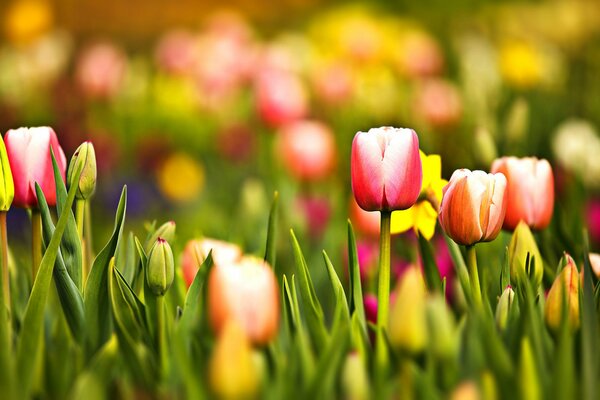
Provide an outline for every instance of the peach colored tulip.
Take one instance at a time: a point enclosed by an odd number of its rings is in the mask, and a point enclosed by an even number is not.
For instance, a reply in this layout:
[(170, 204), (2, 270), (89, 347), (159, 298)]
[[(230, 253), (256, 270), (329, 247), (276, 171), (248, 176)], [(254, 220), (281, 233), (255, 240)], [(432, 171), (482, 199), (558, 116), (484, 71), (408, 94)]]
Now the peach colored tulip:
[(571, 329), (576, 330), (580, 324), (579, 296), (580, 282), (577, 266), (572, 258), (567, 254), (565, 254), (566, 260), (566, 264), (557, 277), (551, 287), (545, 302), (544, 315), (547, 325), (555, 331), (559, 330), (561, 326), (564, 311), (563, 306), (566, 300), (568, 322)]
[(308, 112), (308, 95), (305, 87), (299, 77), (293, 73), (286, 71), (274, 69), (270, 69), (261, 72), (258, 76), (255, 87), (255, 93), (258, 112), (262, 119), (270, 126), (279, 126), (305, 117)]
[(521, 158), (511, 157), (503, 157), (494, 161), (492, 165), (492, 172), (502, 172), (507, 178), (507, 209), (503, 228), (510, 230), (514, 230), (518, 223), (522, 220), (533, 229), (543, 229), (548, 226), (552, 218), (554, 202), (554, 181), (552, 169), (548, 161), (544, 159), (540, 160), (534, 157)]
[(364, 211), (357, 203), (354, 197), (352, 197), (349, 206), (349, 217), (357, 231), (369, 237), (378, 238), (380, 234), (380, 214), (377, 212)]
[(449, 182), (443, 189), (443, 196), (440, 208), (439, 219), (440, 224), (448, 236), (453, 239), (456, 243), (464, 245), (472, 245), (479, 242), (490, 241), (496, 238), (501, 229), (506, 211), (506, 190), (507, 182), (505, 177), (502, 173), (488, 174), (482, 171), (471, 171), (467, 169), (459, 169), (454, 172)]
[(371, 128), (368, 132), (358, 132), (353, 140), (351, 156), (351, 173), (353, 193), (359, 206), (366, 211), (388, 211), (408, 209), (416, 202), (420, 193), (422, 180), (422, 167), (419, 152), (419, 144), (416, 132), (411, 129), (387, 127)]
[(10, 166), (14, 180), (15, 193), (13, 203), (17, 207), (29, 208), (37, 207), (37, 197), (35, 191), (35, 183), (39, 183), (48, 204), (53, 207), (56, 203), (56, 194), (54, 176), (50, 150), (52, 147), (63, 181), (65, 178), (66, 158), (53, 129), (49, 127), (37, 127), (35, 128), (21, 128), (8, 131), (5, 136), (5, 143)]
[(455, 85), (447, 81), (439, 79), (430, 79), (421, 86), (416, 94), (415, 105), (415, 113), (421, 117), (426, 123), (434, 127), (440, 128), (444, 128), (456, 126), (460, 121), (462, 114), (462, 103), (460, 95)]
[(166, 33), (160, 40), (155, 51), (155, 60), (159, 67), (166, 72), (178, 75), (189, 75), (192, 71), (199, 58), (197, 39), (193, 33), (183, 30), (174, 30)]
[(188, 287), (192, 284), (198, 270), (201, 265), (212, 250), (211, 256), (215, 265), (221, 265), (235, 263), (241, 259), (242, 255), (242, 250), (237, 245), (223, 241), (207, 238), (201, 239), (193, 239), (187, 242), (183, 252), (181, 261), (184, 279)]
[(336, 153), (336, 149), (334, 135), (330, 128), (321, 122), (304, 120), (286, 125), (281, 129), (277, 148), (277, 153), (287, 170), (295, 177), (301, 180), (317, 180), (325, 177), (331, 172), (335, 163)]
[(277, 334), (279, 317), (279, 291), (276, 277), (271, 267), (261, 259), (254, 257), (245, 257), (236, 263), (215, 265), (210, 273), (208, 284), (208, 297), (209, 317), (213, 329), (218, 335), (230, 319), (235, 319), (242, 327), (252, 343), (262, 345), (266, 344)]

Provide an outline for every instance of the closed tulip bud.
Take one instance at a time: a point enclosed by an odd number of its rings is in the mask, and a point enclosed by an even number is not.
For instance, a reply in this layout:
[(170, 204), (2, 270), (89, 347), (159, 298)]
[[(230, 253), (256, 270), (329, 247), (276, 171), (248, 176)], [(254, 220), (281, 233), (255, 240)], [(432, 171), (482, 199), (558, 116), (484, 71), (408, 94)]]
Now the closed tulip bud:
[(513, 231), (520, 221), (524, 221), (533, 229), (543, 229), (548, 226), (552, 218), (554, 203), (554, 181), (552, 169), (548, 161), (544, 159), (540, 160), (534, 157), (523, 158), (509, 157), (504, 157), (494, 161), (492, 168), (493, 173), (499, 172), (504, 174), (507, 180), (506, 197), (507, 209), (503, 227)]
[(547, 325), (554, 331), (559, 331), (563, 318), (564, 306), (566, 306), (567, 317), (569, 326), (572, 330), (576, 330), (580, 326), (579, 293), (580, 282), (578, 270), (574, 261), (569, 255), (565, 255), (566, 259), (566, 264), (552, 285), (548, 294), (545, 305), (544, 314)]
[(162, 238), (164, 241), (171, 242), (173, 241), (175, 237), (176, 227), (176, 223), (172, 220), (166, 222), (156, 229), (147, 241), (146, 244), (146, 251), (150, 251), (151, 249), (159, 238)]
[(218, 338), (210, 362), (209, 379), (212, 390), (219, 397), (225, 399), (245, 399), (254, 397), (259, 388), (259, 384), (260, 378), (253, 357), (252, 349), (243, 329), (233, 318), (224, 327), (222, 334)]
[(444, 187), (439, 216), (439, 221), (446, 234), (457, 243), (463, 245), (472, 245), (476, 243), (490, 241), (496, 238), (501, 229), (506, 210), (505, 194), (506, 180), (503, 174), (488, 174), (482, 171), (472, 171), (465, 169), (459, 169), (454, 172), (448, 184)]
[(426, 288), (420, 270), (414, 267), (406, 271), (401, 279), (396, 294), (396, 299), (391, 308), (388, 335), (391, 344), (408, 353), (418, 353), (423, 350), (427, 343), (428, 335), (426, 313)]
[(357, 352), (352, 352), (346, 358), (342, 372), (342, 385), (344, 392), (344, 398), (350, 400), (366, 400), (371, 398), (370, 394), (368, 376), (364, 363), (360, 356)]
[(236, 263), (242, 258), (242, 251), (240, 247), (235, 244), (208, 238), (201, 239), (193, 239), (187, 242), (182, 255), (181, 263), (183, 271), (183, 277), (188, 287), (191, 285), (200, 267), (210, 253), (214, 265), (222, 265)]
[(279, 291), (276, 277), (271, 267), (261, 259), (253, 257), (245, 257), (236, 263), (215, 265), (210, 272), (208, 283), (208, 293), (209, 317), (213, 329), (217, 334), (221, 332), (228, 320), (235, 319), (240, 325), (252, 343), (262, 345), (266, 344), (275, 337), (277, 333), (279, 320)]
[(53, 129), (49, 127), (38, 127), (34, 128), (21, 128), (7, 131), (5, 138), (6, 150), (14, 183), (14, 197), (13, 204), (18, 207), (29, 208), (37, 207), (37, 197), (35, 191), (35, 182), (39, 184), (50, 207), (56, 205), (56, 190), (50, 149), (52, 149), (62, 178), (64, 179), (66, 167), (66, 158)]
[(147, 283), (150, 289), (155, 296), (163, 296), (170, 287), (174, 279), (174, 263), (173, 254), (170, 246), (167, 241), (161, 238), (158, 238), (148, 257), (148, 262), (146, 278), (147, 278)]
[(10, 165), (5, 144), (0, 136), (0, 165), (1, 169), (0, 174), (0, 211), (8, 211), (14, 199), (15, 189)]
[[(86, 141), (77, 148), (71, 159), (67, 173), (67, 181), (70, 186), (77, 185), (78, 187), (76, 195), (77, 199), (86, 200), (92, 196), (95, 191), (96, 185), (97, 171), (95, 151), (92, 142)], [(84, 166), (78, 182), (74, 182), (74, 172), (80, 164)]]
[(500, 297), (496, 309), (495, 317), (498, 328), (503, 331), (506, 327), (511, 310), (513, 306), (514, 298), (515, 294), (511, 286), (507, 286)]
[(284, 165), (291, 175), (301, 180), (317, 180), (326, 177), (332, 170), (335, 163), (336, 151), (335, 141), (333, 133), (330, 128), (321, 122), (311, 121), (298, 121), (284, 126), (280, 132), (277, 153), (280, 157)]
[(411, 207), (417, 200), (421, 190), (422, 176), (422, 168), (417, 134), (414, 130), (403, 128), (381, 127), (371, 129), (367, 132), (358, 132), (354, 138), (352, 145), (351, 160), (351, 167), (352, 189), (357, 203), (364, 211), (388, 211), (407, 209)]
[(445, 360), (451, 359), (455, 354), (458, 347), (458, 338), (456, 332), (456, 323), (454, 317), (445, 300), (442, 296), (434, 296), (427, 303), (427, 318), (429, 329), (431, 335), (429, 339), (429, 347), (434, 355), (440, 359)]
[(511, 279), (515, 282), (519, 281), (520, 276), (528, 277), (532, 280), (536, 287), (541, 283), (543, 276), (543, 261), (540, 253), (532, 233), (528, 226), (525, 222), (521, 222), (517, 226), (512, 236), (508, 249), (508, 255), (511, 275)]

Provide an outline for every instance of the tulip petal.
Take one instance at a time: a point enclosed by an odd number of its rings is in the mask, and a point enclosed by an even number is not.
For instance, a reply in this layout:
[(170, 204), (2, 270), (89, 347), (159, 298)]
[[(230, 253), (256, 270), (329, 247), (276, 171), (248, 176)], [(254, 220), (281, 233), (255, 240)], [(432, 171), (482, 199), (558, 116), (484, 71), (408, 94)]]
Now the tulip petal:
[(358, 204), (361, 208), (367, 211), (373, 211), (380, 210), (383, 205), (384, 174), (381, 165), (383, 156), (381, 147), (377, 140), (377, 136), (364, 132), (360, 132), (354, 138), (352, 147), (351, 162), (352, 189)]

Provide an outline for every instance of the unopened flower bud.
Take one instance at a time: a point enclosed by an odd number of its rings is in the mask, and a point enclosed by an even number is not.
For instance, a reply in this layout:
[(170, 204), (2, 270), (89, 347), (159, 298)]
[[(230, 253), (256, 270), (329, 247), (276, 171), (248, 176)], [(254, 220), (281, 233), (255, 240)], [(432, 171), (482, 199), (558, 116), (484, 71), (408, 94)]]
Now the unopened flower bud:
[(365, 400), (370, 398), (370, 392), (367, 372), (363, 361), (358, 352), (354, 352), (347, 355), (343, 368), (342, 375), (342, 385), (344, 392), (344, 398), (350, 400)]
[(390, 314), (390, 321), (388, 334), (390, 342), (395, 346), (410, 353), (417, 353), (423, 350), (428, 340), (427, 333), (427, 326), (425, 305), (426, 297), (426, 288), (421, 273), (418, 269), (413, 267), (407, 270), (402, 278), (398, 288), (396, 300), (392, 306)]
[(429, 339), (429, 345), (434, 355), (440, 359), (445, 360), (452, 359), (458, 347), (458, 338), (456, 334), (456, 325), (454, 317), (445, 300), (442, 296), (433, 296), (427, 303), (427, 319), (429, 326), (429, 331), (431, 335)]
[[(73, 155), (67, 171), (67, 181), (70, 186), (77, 185), (78, 189), (76, 195), (77, 199), (86, 200), (92, 196), (96, 187), (97, 173), (97, 169), (95, 151), (92, 142), (86, 141), (79, 146)], [(75, 177), (73, 172), (77, 170), (79, 165), (84, 165), (78, 182), (74, 182)]]
[(0, 136), (0, 168), (1, 166), (0, 175), (0, 211), (8, 211), (13, 201), (15, 190), (13, 178), (5, 144)]
[(167, 241), (162, 238), (158, 238), (151, 250), (148, 258), (147, 275), (147, 282), (150, 289), (155, 296), (163, 296), (170, 287), (174, 279), (174, 260), (171, 248)]
[(566, 260), (566, 264), (554, 282), (548, 294), (545, 305), (544, 314), (545, 319), (548, 326), (555, 331), (559, 331), (563, 318), (563, 306), (566, 306), (568, 314), (567, 316), (569, 325), (572, 330), (576, 330), (579, 326), (580, 322), (579, 317), (580, 313), (579, 308), (579, 274), (575, 262), (569, 255), (565, 255)]
[(506, 327), (511, 308), (514, 306), (514, 296), (515, 294), (511, 286), (507, 286), (500, 297), (496, 309), (495, 317), (498, 328), (503, 331)]
[(146, 243), (146, 251), (150, 251), (150, 250), (154, 245), (159, 238), (161, 238), (167, 242), (171, 242), (175, 239), (176, 223), (172, 220), (166, 222), (156, 229), (150, 237)]
[(515, 282), (519, 282), (520, 276), (529, 277), (536, 288), (540, 285), (543, 275), (543, 263), (542, 258), (534, 238), (529, 227), (525, 222), (521, 221), (517, 226), (512, 236), (509, 246), (508, 251), (511, 279)]

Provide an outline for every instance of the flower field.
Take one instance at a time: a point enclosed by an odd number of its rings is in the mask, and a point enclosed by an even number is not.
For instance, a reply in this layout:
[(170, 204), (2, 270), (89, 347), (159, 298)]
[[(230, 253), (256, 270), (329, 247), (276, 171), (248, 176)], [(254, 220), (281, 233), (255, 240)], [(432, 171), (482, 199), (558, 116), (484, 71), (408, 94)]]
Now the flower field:
[(600, 78), (600, 8), (593, 0), (433, 2), (430, 7), (402, 1), (397, 4), (285, 1), (277, 6), (245, 3), (184, 18), (186, 3), (164, 8), (165, 18), (152, 27), (154, 0), (142, 11), (131, 8), (132, 26), (102, 18), (126, 6), (108, 3), (95, 21), (86, 25), (64, 0), (12, 0), (0, 8), (0, 266), (0, 399), (194, 399), (213, 398), (236, 399), (595, 399), (600, 397)]

